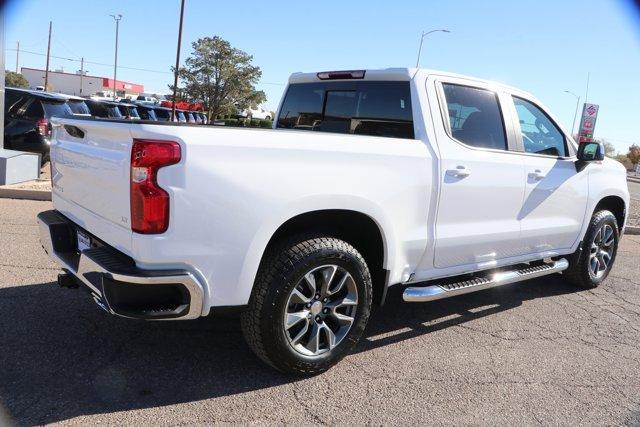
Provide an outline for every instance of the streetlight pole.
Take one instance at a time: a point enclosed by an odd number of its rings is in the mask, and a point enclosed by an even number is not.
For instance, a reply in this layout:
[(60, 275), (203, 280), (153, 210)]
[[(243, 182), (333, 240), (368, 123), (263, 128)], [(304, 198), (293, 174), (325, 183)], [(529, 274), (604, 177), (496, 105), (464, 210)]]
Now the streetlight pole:
[(426, 36), (432, 33), (439, 32), (450, 33), (450, 31), (446, 29), (434, 29), (436, 30), (431, 30), (426, 32), (422, 31), (421, 38), (418, 52), (416, 64), (416, 68), (418, 68), (424, 39)]
[(579, 106), (580, 100), (580, 96), (577, 95), (571, 91), (567, 90), (564, 91), (564, 92), (572, 95), (577, 99), (576, 103), (576, 107), (575, 109), (573, 122), (572, 127), (572, 136), (574, 135), (574, 131), (576, 122), (577, 114)]
[(113, 96), (114, 102), (117, 98), (116, 85), (117, 70), (118, 48), (118, 44), (119, 26), (119, 22), (122, 18), (121, 14), (116, 15), (109, 15), (115, 20), (116, 26), (115, 49), (114, 73), (113, 84)]

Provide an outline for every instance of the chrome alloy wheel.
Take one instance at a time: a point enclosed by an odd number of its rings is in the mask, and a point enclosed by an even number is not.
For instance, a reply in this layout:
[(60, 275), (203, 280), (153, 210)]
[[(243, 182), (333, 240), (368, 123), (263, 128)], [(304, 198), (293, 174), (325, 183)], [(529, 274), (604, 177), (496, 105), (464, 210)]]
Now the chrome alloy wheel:
[(604, 224), (596, 233), (590, 249), (590, 253), (589, 264), (591, 272), (596, 279), (598, 279), (606, 273), (612, 259), (613, 255), (615, 239), (613, 228), (608, 224)]
[(294, 350), (306, 356), (317, 356), (329, 351), (340, 344), (353, 325), (358, 301), (358, 294), (356, 284), (352, 276), (342, 267), (335, 265), (325, 265), (314, 268), (305, 274), (289, 295), (284, 315), (284, 322), (285, 336)]

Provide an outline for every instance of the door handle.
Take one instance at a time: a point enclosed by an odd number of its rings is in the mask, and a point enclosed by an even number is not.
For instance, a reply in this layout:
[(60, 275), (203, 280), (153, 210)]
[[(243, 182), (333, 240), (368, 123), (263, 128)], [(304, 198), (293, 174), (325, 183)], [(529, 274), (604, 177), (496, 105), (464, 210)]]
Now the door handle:
[(445, 171), (446, 175), (454, 177), (462, 178), (466, 177), (470, 175), (471, 171), (464, 166), (460, 165), (455, 168), (457, 169), (450, 169)]
[(535, 170), (535, 171), (529, 174), (529, 177), (535, 180), (541, 180), (546, 177), (546, 174), (542, 173), (542, 171), (538, 169)]

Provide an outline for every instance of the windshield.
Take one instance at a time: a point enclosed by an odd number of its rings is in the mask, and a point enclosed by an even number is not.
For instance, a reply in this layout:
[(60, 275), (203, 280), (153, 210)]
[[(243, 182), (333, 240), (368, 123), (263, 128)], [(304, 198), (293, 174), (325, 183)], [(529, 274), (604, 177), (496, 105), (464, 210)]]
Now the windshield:
[(140, 116), (138, 112), (136, 107), (128, 107), (129, 115), (130, 117), (135, 118), (140, 118)]
[(170, 117), (171, 114), (169, 110), (161, 109), (156, 109), (155, 112), (158, 120), (163, 121), (169, 121)]
[(140, 118), (144, 120), (148, 120), (157, 121), (158, 119), (155, 114), (154, 110), (147, 108), (142, 107), (138, 107), (138, 110)]
[(105, 105), (105, 107), (108, 112), (108, 117), (113, 118), (121, 118), (123, 117), (120, 111), (117, 106), (113, 105)]
[(67, 104), (72, 112), (72, 113), (77, 114), (90, 114), (89, 108), (88, 107), (84, 101), (80, 100), (69, 100)]

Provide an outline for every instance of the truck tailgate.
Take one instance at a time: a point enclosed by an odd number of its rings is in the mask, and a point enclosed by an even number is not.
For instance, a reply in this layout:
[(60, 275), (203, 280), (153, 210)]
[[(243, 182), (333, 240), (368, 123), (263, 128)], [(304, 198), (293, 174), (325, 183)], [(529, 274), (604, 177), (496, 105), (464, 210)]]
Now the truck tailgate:
[(54, 119), (54, 129), (51, 148), (52, 196), (55, 208), (81, 226), (88, 229), (102, 239), (128, 253), (130, 248), (131, 233), (130, 220), (130, 169), (132, 140), (130, 124), (102, 121), (65, 119)]

